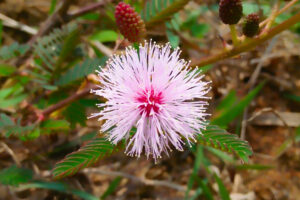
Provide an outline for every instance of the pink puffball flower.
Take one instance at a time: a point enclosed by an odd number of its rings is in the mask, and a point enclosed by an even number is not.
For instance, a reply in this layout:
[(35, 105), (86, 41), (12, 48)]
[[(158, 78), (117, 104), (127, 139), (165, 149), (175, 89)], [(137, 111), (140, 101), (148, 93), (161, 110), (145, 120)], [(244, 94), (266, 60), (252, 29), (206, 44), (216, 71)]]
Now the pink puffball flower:
[[(199, 74), (199, 69), (188, 70), (189, 62), (179, 58), (180, 52), (179, 48), (172, 50), (169, 44), (161, 46), (151, 42), (140, 45), (138, 51), (132, 47), (128, 47), (123, 55), (113, 55), (107, 62), (106, 68), (102, 68), (98, 71), (99, 79), (102, 85), (98, 89), (92, 90), (92, 93), (104, 97), (108, 101), (97, 106), (103, 108), (99, 113), (95, 113), (90, 117), (99, 117), (99, 121), (105, 121), (101, 128), (101, 132), (107, 132), (107, 139), (116, 145), (120, 140), (124, 139), (128, 140), (126, 151), (127, 155), (140, 157), (143, 150), (148, 158), (151, 154), (154, 159), (161, 158), (162, 152), (168, 153), (174, 147), (178, 150), (182, 151), (186, 140), (189, 145), (196, 141), (197, 134), (201, 134), (201, 129), (205, 129), (206, 124), (205, 117), (210, 114), (206, 114), (206, 108), (208, 104), (206, 95), (210, 88), (209, 83), (202, 80), (204, 75)], [(134, 126), (137, 132), (130, 136), (130, 132)]]

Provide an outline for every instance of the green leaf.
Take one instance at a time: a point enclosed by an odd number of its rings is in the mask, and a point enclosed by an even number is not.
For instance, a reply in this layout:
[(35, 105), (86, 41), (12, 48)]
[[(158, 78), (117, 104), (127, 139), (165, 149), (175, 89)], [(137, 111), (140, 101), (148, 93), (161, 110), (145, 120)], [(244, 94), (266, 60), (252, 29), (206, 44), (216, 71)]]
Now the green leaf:
[(206, 200), (214, 200), (214, 198), (211, 190), (208, 185), (207, 181), (204, 181), (201, 177), (200, 179), (197, 175), (196, 180), (203, 192), (203, 196), (204, 195)]
[(88, 20), (94, 20), (95, 21), (99, 19), (100, 18), (100, 14), (95, 12), (90, 12), (92, 13), (88, 13), (79, 17), (79, 19)]
[(26, 94), (21, 94), (23, 95), (14, 96), (10, 98), (6, 99), (0, 99), (0, 108), (5, 109), (5, 108), (14, 107), (18, 105), (20, 103), (25, 99), (26, 99), (28, 95)]
[(101, 197), (101, 200), (104, 200), (105, 199), (114, 192), (117, 188), (119, 184), (122, 179), (121, 177), (118, 177), (116, 178), (112, 181), (107, 189), (103, 194)]
[(227, 190), (224, 184), (220, 178), (215, 174), (214, 175), (215, 179), (218, 185), (219, 190), (219, 194), (220, 194), (222, 200), (230, 200), (229, 192)]
[(71, 194), (85, 200), (99, 200), (99, 198), (98, 198), (93, 195), (86, 192), (70, 188), (65, 184), (58, 182), (50, 182), (38, 181), (34, 181), (34, 182), (27, 184), (21, 185), (19, 188), (24, 190), (27, 189), (35, 188), (53, 190), (58, 191), (64, 193)]
[(216, 110), (225, 110), (227, 108), (231, 108), (237, 100), (236, 91), (232, 90), (231, 90), (225, 98), (220, 102), (216, 108)]
[(58, 179), (73, 175), (78, 172), (78, 171), (95, 163), (101, 158), (105, 156), (106, 155), (111, 154), (115, 146), (110, 143), (110, 142), (103, 138), (95, 138), (88, 143), (77, 151), (70, 154), (66, 156), (63, 160), (56, 164), (54, 169), (53, 170), (53, 175), (55, 179)]
[(22, 183), (25, 183), (31, 180), (33, 176), (33, 172), (31, 170), (22, 168), (18, 168), (18, 167), (14, 165), (10, 167), (2, 170), (0, 172), (0, 183), (5, 184), (3, 185), (17, 186)]
[(64, 111), (63, 113), (67, 120), (71, 123), (71, 127), (74, 128), (77, 123), (78, 123), (83, 126), (85, 125), (85, 122), (87, 119), (85, 112), (86, 108), (83, 104), (80, 103), (80, 101), (76, 101), (76, 102), (71, 103)]
[(160, 23), (170, 19), (173, 15), (182, 9), (189, 1), (190, 0), (152, 0), (147, 2), (145, 7), (142, 13), (142, 17), (146, 23), (146, 27), (151, 27), (158, 23)]
[(1, 60), (5, 60), (12, 59), (12, 58), (20, 56), (26, 53), (30, 47), (29, 45), (25, 44), (14, 43), (8, 46), (5, 46), (0, 49), (0, 58)]
[(237, 135), (231, 134), (230, 134), (225, 130), (220, 128), (220, 127), (214, 125), (211, 125), (207, 126), (206, 130), (202, 131), (202, 134), (198, 136), (198, 142), (203, 145), (212, 147), (228, 153), (233, 153), (237, 155), (239, 157), (245, 162), (247, 162), (250, 155), (252, 155), (252, 150), (247, 141), (244, 141), (237, 137)]
[(6, 77), (4, 76), (8, 76), (10, 75), (16, 71), (16, 68), (13, 66), (12, 66), (5, 64), (0, 64), (0, 77), (2, 76)]
[(49, 119), (47, 120), (42, 122), (40, 126), (41, 128), (51, 130), (65, 130), (69, 129), (70, 125), (68, 121), (64, 120), (59, 120)]
[(256, 96), (262, 88), (264, 86), (265, 82), (262, 83), (258, 85), (258, 86), (248, 93), (248, 95), (243, 98), (239, 103), (228, 109), (224, 111), (221, 115), (216, 118), (212, 120), (211, 124), (213, 124), (218, 125), (222, 127), (225, 127), (232, 121), (237, 117), (241, 115), (246, 107), (247, 107)]
[(167, 22), (166, 23), (167, 28), (166, 33), (167, 37), (172, 47), (174, 48), (178, 47), (179, 43), (180, 43), (180, 39), (179, 36), (178, 36), (172, 31), (173, 27), (171, 23)]
[(35, 68), (32, 69), (31, 73), (34, 77), (33, 81), (38, 82), (43, 88), (53, 90), (57, 88), (53, 86), (53, 80), (58, 77), (61, 72), (67, 70), (68, 64), (65, 66), (62, 65), (65, 60), (72, 55), (72, 56), (77, 57), (82, 53), (77, 51), (77, 50), (81, 51), (79, 47), (77, 48), (78, 44), (79, 32), (78, 27), (76, 23), (70, 23), (60, 28), (54, 29), (49, 35), (39, 38), (33, 46), (35, 54), (38, 54), (39, 60), (35, 59)]
[(49, 13), (50, 15), (54, 13), (56, 7), (57, 1), (58, 0), (51, 0), (51, 5), (49, 11)]
[(300, 104), (300, 96), (294, 95), (295, 94), (291, 94), (287, 93), (289, 94), (284, 94), (284, 98), (285, 97), (288, 99), (292, 100), (296, 102), (299, 102)]
[(296, 142), (299, 142), (300, 140), (300, 126), (296, 128), (295, 139)]
[(203, 147), (202, 147), (199, 145), (197, 145), (196, 158), (194, 164), (193, 172), (192, 173), (189, 179), (187, 189), (185, 195), (185, 199), (188, 199), (190, 190), (191, 190), (195, 181), (195, 177), (197, 176), (198, 172), (199, 169), (202, 162), (202, 159), (201, 159), (203, 155)]
[(117, 40), (118, 39), (118, 35), (115, 31), (111, 30), (103, 30), (99, 31), (90, 36), (89, 39), (94, 41), (105, 42), (113, 42)]
[(89, 59), (85, 60), (82, 64), (78, 64), (76, 65), (72, 68), (67, 71), (56, 80), (55, 83), (56, 86), (64, 86), (69, 84), (75, 81), (79, 80), (92, 73), (102, 65), (104, 65), (107, 58), (105, 57), (104, 57), (100, 59), (96, 58), (97, 59)]
[(36, 128), (37, 124), (34, 124), (26, 126), (21, 126), (20, 121), (21, 123), (21, 118), (17, 119), (17, 122), (14, 122), (11, 118), (6, 115), (2, 113), (1, 115), (0, 113), (0, 133), (4, 134), (5, 137), (8, 137), (12, 135), (13, 134), (17, 137), (24, 139), (26, 139), (23, 137), (27, 135), (26, 134), (31, 132)]
[(62, 49), (61, 50), (58, 58), (55, 64), (55, 72), (59, 75), (62, 69), (62, 66), (61, 66), (66, 59), (72, 54), (73, 54), (75, 49), (79, 42), (79, 39), (80, 33), (79, 29), (75, 29), (68, 35), (67, 36), (64, 40), (62, 45)]
[(207, 146), (206, 149), (221, 159), (221, 160), (226, 161), (232, 163), (236, 160), (231, 156), (224, 152), (218, 149), (216, 149), (212, 147)]
[(198, 24), (194, 24), (190, 27), (192, 36), (200, 38), (202, 38), (208, 33), (209, 29), (209, 25), (205, 24), (200, 24), (196, 23)]

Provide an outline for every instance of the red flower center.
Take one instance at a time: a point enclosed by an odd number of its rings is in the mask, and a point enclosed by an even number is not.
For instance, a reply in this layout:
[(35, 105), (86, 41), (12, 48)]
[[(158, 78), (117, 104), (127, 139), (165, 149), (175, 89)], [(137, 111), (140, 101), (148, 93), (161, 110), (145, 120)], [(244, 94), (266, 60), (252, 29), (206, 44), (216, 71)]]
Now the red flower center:
[(139, 106), (141, 113), (142, 115), (144, 111), (145, 112), (147, 117), (148, 117), (152, 114), (150, 113), (159, 113), (159, 104), (160, 106), (163, 102), (162, 92), (156, 93), (154, 91), (152, 87), (149, 91), (148, 89), (144, 90), (141, 94), (140, 92), (138, 96), (136, 99), (138, 102), (143, 104)]

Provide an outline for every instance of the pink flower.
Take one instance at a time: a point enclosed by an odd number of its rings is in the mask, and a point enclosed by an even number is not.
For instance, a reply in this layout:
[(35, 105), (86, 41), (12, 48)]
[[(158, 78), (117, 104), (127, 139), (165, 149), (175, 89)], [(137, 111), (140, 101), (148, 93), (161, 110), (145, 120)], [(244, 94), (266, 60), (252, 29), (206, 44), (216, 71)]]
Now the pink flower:
[[(147, 156), (152, 155), (155, 160), (161, 157), (162, 152), (168, 153), (172, 146), (181, 151), (183, 150), (185, 139), (189, 145), (196, 140), (197, 135), (201, 133), (201, 129), (205, 129), (206, 124), (205, 122), (207, 102), (208, 97), (204, 96), (209, 92), (209, 82), (202, 81), (204, 76), (198, 74), (198, 69), (190, 70), (188, 68), (189, 63), (184, 60), (179, 58), (180, 52), (179, 48), (172, 50), (169, 44), (161, 46), (151, 42), (139, 46), (139, 52), (131, 47), (127, 48), (124, 55), (114, 55), (107, 63), (107, 67), (101, 69), (98, 73), (101, 84), (97, 90), (93, 90), (92, 92), (107, 99), (106, 103), (97, 105), (103, 109), (98, 113), (94, 113), (91, 117), (100, 116), (99, 120), (106, 120), (101, 129), (102, 132), (107, 132), (107, 137), (114, 145), (123, 139), (129, 140), (126, 149), (127, 154), (131, 156), (135, 155), (139, 157), (144, 150)], [(133, 127), (136, 127), (136, 133), (129, 135)]]

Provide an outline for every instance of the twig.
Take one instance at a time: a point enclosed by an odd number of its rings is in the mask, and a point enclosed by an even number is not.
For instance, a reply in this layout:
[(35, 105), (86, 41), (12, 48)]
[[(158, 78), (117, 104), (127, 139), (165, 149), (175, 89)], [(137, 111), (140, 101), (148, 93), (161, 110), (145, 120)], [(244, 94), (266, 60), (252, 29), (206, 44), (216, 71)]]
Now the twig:
[[(261, 71), (263, 64), (264, 59), (261, 59), (257, 66), (255, 70), (252, 74), (248, 83), (248, 85), (249, 91), (253, 89), (259, 75)], [(243, 116), (241, 132), (240, 138), (244, 140), (246, 135), (247, 120), (248, 116), (248, 111), (249, 107), (247, 106), (244, 111)], [(264, 56), (269, 54), (273, 48), (277, 40), (277, 37), (274, 37), (271, 41), (269, 45), (263, 55), (265, 55), (261, 57), (264, 58)]]
[(31, 57), (29, 56), (32, 50), (34, 44), (38, 38), (46, 34), (63, 19), (62, 16), (66, 14), (70, 6), (74, 1), (70, 0), (62, 0), (57, 9), (53, 14), (48, 17), (39, 30), (27, 43), (30, 47), (30, 48), (25, 55), (21, 56), (16, 62), (16, 65), (21, 65), (24, 61), (26, 64), (26, 61)]
[(55, 25), (63, 19), (62, 16), (66, 14), (70, 6), (73, 2), (72, 0), (62, 0), (56, 11), (49, 17), (47, 19), (39, 30), (37, 34), (29, 40), (28, 44), (31, 45), (36, 41), (38, 37), (42, 36), (49, 32)]
[(261, 33), (261, 35), (266, 34), (271, 27), (274, 22), (276, 18), (277, 14), (278, 11), (280, 6), (280, 1), (278, 0), (274, 0), (276, 1), (273, 9), (271, 10), (273, 10), (266, 25), (264, 29)]
[(89, 42), (90, 44), (94, 46), (101, 52), (105, 55), (109, 57), (113, 54), (113, 50), (112, 50), (104, 45), (104, 44), (98, 41), (94, 41), (96, 42)]
[(27, 25), (21, 23), (11, 18), (8, 18), (10, 17), (3, 15), (5, 14), (0, 13), (0, 18), (3, 22), (3, 25), (8, 27), (18, 29), (25, 32), (30, 34), (33, 35), (37, 34), (37, 30)]
[(77, 11), (66, 16), (65, 19), (67, 21), (71, 21), (71, 20), (88, 13), (91, 12), (92, 12), (102, 7), (111, 1), (112, 0), (103, 0), (103, 1), (92, 4), (85, 7), (81, 9), (80, 9)]
[(272, 108), (264, 108), (260, 110), (252, 115), (247, 121), (247, 122), (251, 122), (253, 120), (257, 117), (266, 112), (271, 112), (279, 118), (277, 119), (280, 119), (285, 127), (289, 127), (288, 126), (287, 122), (283, 119), (277, 111)]
[(21, 165), (20, 161), (19, 160), (13, 151), (8, 145), (3, 142), (0, 142), (1, 145), (5, 150), (8, 154), (10, 154), (17, 166), (20, 167)]
[(134, 181), (142, 183), (146, 185), (155, 186), (162, 186), (174, 189), (180, 191), (184, 192), (186, 191), (186, 187), (178, 184), (167, 181), (155, 180), (148, 179), (136, 176), (122, 172), (116, 171), (108, 171), (97, 168), (87, 168), (82, 171), (85, 173), (91, 173), (102, 174), (112, 176), (119, 176), (130, 179)]
[(77, 100), (82, 97), (89, 94), (91, 89), (95, 88), (95, 86), (91, 87), (89, 87), (67, 98), (47, 108), (41, 112), (42, 116), (45, 117), (49, 115), (55, 111), (62, 108), (72, 102)]
[[(279, 16), (281, 14), (287, 10), (296, 3), (299, 1), (297, 0), (293, 0), (288, 3), (281, 9), (276, 13), (275, 17)], [(267, 18), (267, 19), (262, 22), (261, 22), (259, 26), (262, 27), (267, 24), (270, 20), (270, 18)]]
[(191, 68), (195, 68), (196, 66), (200, 67), (220, 61), (237, 55), (243, 52), (248, 51), (259, 45), (285, 30), (289, 28), (296, 23), (300, 21), (300, 12), (299, 12), (287, 20), (271, 29), (268, 33), (257, 37), (257, 38), (251, 40), (235, 47), (231, 50), (226, 49), (219, 53), (215, 55), (201, 59), (197, 61), (192, 62), (191, 67)]

